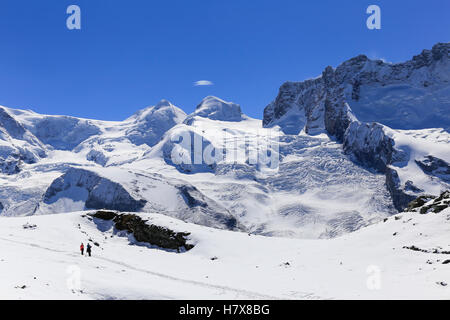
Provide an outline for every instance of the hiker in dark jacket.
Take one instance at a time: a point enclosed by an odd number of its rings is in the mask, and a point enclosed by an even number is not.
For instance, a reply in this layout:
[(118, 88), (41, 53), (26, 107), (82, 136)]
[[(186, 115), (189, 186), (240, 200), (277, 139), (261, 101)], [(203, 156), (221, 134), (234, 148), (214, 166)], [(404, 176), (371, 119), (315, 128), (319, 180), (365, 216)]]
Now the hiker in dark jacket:
[(84, 245), (82, 242), (80, 246), (81, 255), (84, 255)]
[(89, 256), (90, 258), (91, 254), (91, 251), (92, 247), (88, 242), (87, 247), (87, 253)]

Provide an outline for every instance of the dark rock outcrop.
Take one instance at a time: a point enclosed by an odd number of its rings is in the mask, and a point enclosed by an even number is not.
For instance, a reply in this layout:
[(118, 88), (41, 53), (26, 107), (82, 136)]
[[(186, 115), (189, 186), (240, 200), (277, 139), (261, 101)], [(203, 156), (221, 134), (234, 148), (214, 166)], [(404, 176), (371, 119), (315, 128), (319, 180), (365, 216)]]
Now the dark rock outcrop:
[(18, 156), (11, 156), (6, 159), (1, 159), (0, 157), (0, 173), (5, 173), (3, 174), (11, 175), (19, 173), (21, 170), (22, 162)]
[(175, 232), (167, 228), (162, 227), (147, 223), (147, 221), (134, 214), (123, 214), (107, 211), (99, 211), (92, 215), (95, 218), (108, 221), (113, 221), (116, 230), (121, 231), (126, 231), (132, 234), (136, 240), (141, 243), (145, 243), (165, 249), (172, 250), (176, 250), (177, 252), (188, 251), (195, 247), (187, 242), (190, 240), (188, 238), (190, 234), (182, 232)]
[(450, 208), (450, 191), (445, 191), (438, 197), (427, 195), (421, 196), (414, 200), (410, 202), (404, 212), (419, 212), (422, 214), (435, 213), (439, 213), (448, 208)]
[(450, 164), (443, 160), (432, 156), (428, 156), (424, 158), (426, 159), (420, 161), (416, 160), (417, 165), (423, 170), (426, 174), (434, 176), (439, 178), (446, 182), (450, 183)]
[(27, 133), (25, 128), (10, 115), (4, 108), (0, 108), (0, 124), (3, 129), (12, 137), (19, 140), (23, 140), (25, 137), (26, 133)]
[(405, 249), (418, 252), (436, 254), (441, 254), (446, 255), (450, 254), (450, 251), (444, 251), (440, 249), (435, 248), (433, 249), (423, 249), (413, 245), (411, 246), (404, 246), (403, 249)]
[(410, 212), (414, 211), (419, 208), (423, 206), (430, 201), (434, 199), (436, 199), (436, 197), (431, 195), (423, 195), (414, 200), (410, 202), (405, 210), (406, 212)]
[(196, 198), (195, 199), (195, 195), (199, 196), (200, 194), (198, 190), (195, 187), (191, 186), (184, 185), (179, 187), (178, 188), (185, 201), (189, 208), (200, 207), (206, 208), (209, 205), (204, 201), (200, 199)]
[(347, 129), (352, 122), (353, 119), (351, 115), (351, 111), (348, 105), (339, 97), (328, 98), (325, 102), (325, 109), (324, 120), (325, 128), (329, 134), (335, 137), (338, 141), (343, 142), (345, 138), (345, 134)]
[(385, 134), (382, 125), (375, 123), (370, 124), (353, 121), (349, 127), (343, 145), (345, 153), (346, 152), (353, 155), (358, 161), (367, 166), (373, 168), (382, 173), (386, 173), (388, 164), (391, 164), (395, 153), (397, 152), (394, 148), (394, 140)]
[(218, 222), (223, 225), (230, 230), (234, 230), (238, 227), (238, 223), (236, 218), (226, 209), (213, 200), (208, 198), (195, 187), (191, 185), (182, 185), (177, 187), (184, 201), (191, 211), (191, 214), (207, 216), (211, 219)]
[(400, 212), (404, 210), (408, 205), (410, 203), (417, 198), (418, 194), (412, 194), (406, 190), (405, 186), (402, 186), (397, 171), (391, 168), (387, 168), (386, 175), (386, 185), (388, 190), (391, 195), (395, 208)]

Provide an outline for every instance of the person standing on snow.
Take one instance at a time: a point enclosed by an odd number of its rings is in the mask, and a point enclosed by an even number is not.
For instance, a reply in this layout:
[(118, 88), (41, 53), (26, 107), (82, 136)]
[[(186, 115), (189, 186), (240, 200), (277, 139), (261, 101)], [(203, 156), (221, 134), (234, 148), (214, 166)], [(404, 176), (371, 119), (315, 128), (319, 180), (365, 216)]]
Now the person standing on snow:
[(91, 251), (92, 247), (88, 242), (87, 247), (87, 253), (89, 256), (90, 258), (91, 254)]
[(81, 255), (84, 255), (84, 245), (82, 242), (80, 246)]

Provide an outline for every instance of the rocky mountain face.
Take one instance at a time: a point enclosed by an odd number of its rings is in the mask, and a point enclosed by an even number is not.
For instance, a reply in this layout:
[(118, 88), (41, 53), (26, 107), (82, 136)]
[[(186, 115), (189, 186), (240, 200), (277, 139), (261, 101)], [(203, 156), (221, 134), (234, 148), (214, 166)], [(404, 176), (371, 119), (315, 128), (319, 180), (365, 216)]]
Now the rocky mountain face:
[[(343, 143), (344, 150), (362, 164), (386, 174), (386, 184), (397, 209), (402, 210), (416, 195), (409, 192), (420, 192), (420, 189), (414, 186), (412, 181), (408, 181), (406, 185), (402, 185), (394, 167), (409, 160), (409, 153), (395, 147), (395, 140), (387, 134), (387, 125), (395, 129), (419, 129), (440, 127), (450, 133), (450, 62), (449, 55), (450, 43), (438, 43), (430, 50), (426, 50), (406, 63), (392, 64), (379, 60), (373, 61), (362, 55), (346, 61), (335, 69), (327, 67), (320, 77), (302, 82), (287, 82), (282, 86), (276, 99), (265, 109), (263, 123), (265, 127), (279, 126), (286, 134), (296, 134), (303, 130), (310, 135), (325, 132)], [(447, 162), (441, 159), (436, 159), (440, 168), (448, 166)], [(422, 169), (430, 171), (425, 165)], [(364, 122), (360, 119), (374, 122)]]
[[(283, 84), (276, 99), (264, 111), (263, 125), (267, 127), (276, 125), (293, 129), (298, 133), (304, 128), (309, 135), (324, 130), (340, 139), (344, 137), (347, 128), (345, 124), (353, 121), (349, 111), (360, 120), (366, 122), (375, 121), (396, 129), (420, 129), (438, 127), (450, 129), (450, 116), (447, 111), (450, 106), (448, 91), (450, 84), (450, 74), (449, 43), (441, 43), (436, 45), (430, 50), (425, 50), (419, 55), (404, 63), (396, 64), (387, 63), (380, 60), (371, 60), (363, 55), (358, 56), (345, 62), (336, 68), (327, 67), (320, 77), (302, 82), (288, 82)], [(369, 101), (363, 100), (367, 94), (370, 98), (376, 89), (382, 97), (383, 108), (375, 98)], [(291, 122), (290, 116), (294, 111), (302, 114), (302, 121)], [(431, 94), (435, 102), (419, 99), (424, 96), (428, 98)], [(397, 106), (400, 98), (406, 100), (404, 105)]]
[(179, 232), (175, 232), (167, 228), (162, 227), (147, 223), (147, 221), (136, 215), (132, 214), (124, 214), (108, 211), (97, 211), (96, 213), (89, 215), (95, 219), (98, 226), (103, 224), (98, 220), (108, 221), (112, 222), (117, 233), (123, 232), (124, 231), (128, 233), (139, 243), (143, 243), (163, 249), (177, 252), (179, 253), (188, 251), (194, 248), (194, 245), (189, 244), (189, 233)]

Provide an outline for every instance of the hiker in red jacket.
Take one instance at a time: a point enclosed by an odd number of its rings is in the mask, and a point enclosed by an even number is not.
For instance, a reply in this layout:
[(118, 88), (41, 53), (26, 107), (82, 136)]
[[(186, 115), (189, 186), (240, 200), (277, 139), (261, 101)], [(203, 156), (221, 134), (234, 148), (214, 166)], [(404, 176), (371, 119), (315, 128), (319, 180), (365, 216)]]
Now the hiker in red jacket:
[(82, 242), (80, 246), (81, 255), (84, 255), (84, 245)]

